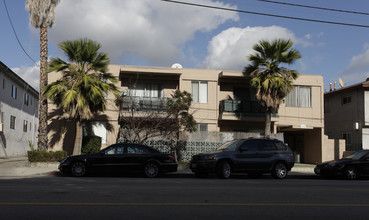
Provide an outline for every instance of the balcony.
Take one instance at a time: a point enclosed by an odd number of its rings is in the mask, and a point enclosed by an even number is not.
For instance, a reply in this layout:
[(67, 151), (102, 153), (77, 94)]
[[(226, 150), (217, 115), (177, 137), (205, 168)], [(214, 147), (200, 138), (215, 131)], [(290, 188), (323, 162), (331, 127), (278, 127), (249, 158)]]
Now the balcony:
[(251, 101), (241, 100), (243, 101), (235, 100), (222, 100), (220, 103), (220, 112), (223, 116), (223, 114), (241, 116), (248, 114), (259, 114), (264, 115), (265, 111), (259, 105), (257, 101)]
[[(224, 115), (225, 116), (232, 116), (232, 118), (237, 117), (237, 118), (252, 117), (264, 117), (265, 115), (265, 110), (259, 106), (258, 102), (257, 101), (235, 100), (223, 100), (221, 101), (220, 102), (220, 115), (221, 119), (225, 119)], [(277, 114), (272, 114), (272, 117), (277, 117)]]
[(140, 111), (144, 112), (155, 111), (155, 112), (166, 111), (167, 107), (167, 98), (163, 97), (157, 98), (159, 97), (134, 97), (128, 96), (122, 98), (122, 101), (120, 109), (122, 111), (130, 111), (133, 109), (136, 111)]

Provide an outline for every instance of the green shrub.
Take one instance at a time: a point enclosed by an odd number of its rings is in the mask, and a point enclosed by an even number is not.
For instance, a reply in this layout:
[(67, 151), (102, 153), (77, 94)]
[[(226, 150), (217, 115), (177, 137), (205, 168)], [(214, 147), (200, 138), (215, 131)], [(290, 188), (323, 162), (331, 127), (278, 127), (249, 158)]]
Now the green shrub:
[(66, 157), (67, 157), (67, 152), (65, 151), (46, 151), (32, 150), (27, 152), (28, 154), (28, 158), (30, 162), (59, 162)]
[(81, 150), (82, 154), (86, 154), (95, 153), (99, 152), (101, 148), (101, 144), (102, 140), (101, 137), (95, 136), (84, 136), (82, 142), (82, 148)]

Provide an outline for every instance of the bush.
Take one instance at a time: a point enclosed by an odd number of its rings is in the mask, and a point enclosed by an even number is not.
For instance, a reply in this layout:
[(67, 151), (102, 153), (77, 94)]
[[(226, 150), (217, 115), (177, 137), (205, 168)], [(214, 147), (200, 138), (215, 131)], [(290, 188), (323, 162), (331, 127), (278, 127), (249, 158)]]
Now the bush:
[(28, 158), (30, 162), (59, 162), (66, 157), (67, 157), (67, 152), (65, 151), (46, 151), (32, 150), (27, 152), (28, 154)]
[(99, 152), (101, 148), (101, 144), (102, 140), (101, 137), (97, 136), (84, 136), (82, 142), (82, 148), (81, 150), (82, 154), (98, 153)]

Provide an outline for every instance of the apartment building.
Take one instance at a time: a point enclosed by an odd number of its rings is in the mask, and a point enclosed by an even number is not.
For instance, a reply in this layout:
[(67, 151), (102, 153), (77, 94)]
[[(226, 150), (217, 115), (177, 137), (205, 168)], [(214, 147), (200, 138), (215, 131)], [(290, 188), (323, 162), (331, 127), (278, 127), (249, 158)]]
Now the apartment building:
[[(191, 109), (198, 124), (198, 131), (233, 134), (231, 132), (260, 133), (264, 132), (265, 114), (258, 104), (253, 90), (249, 85), (250, 78), (245, 77), (240, 71), (231, 71), (198, 69), (129, 66), (121, 65), (110, 65), (108, 70), (119, 78), (119, 87), (123, 94), (135, 97), (143, 111), (154, 103), (159, 103), (177, 89), (189, 91), (193, 97), (193, 102)], [(342, 144), (333, 141), (324, 136), (323, 77), (318, 75), (301, 75), (294, 83), (294, 87), (290, 95), (286, 97), (277, 114), (273, 115), (272, 120), (274, 133), (283, 133), (284, 139), (295, 152), (300, 162), (314, 163), (337, 157), (343, 151)], [(108, 97), (110, 105), (104, 114), (91, 121), (94, 132), (102, 135), (104, 145), (115, 143), (119, 128), (119, 115), (127, 111), (124, 107), (115, 105), (113, 95), (109, 93)], [(58, 121), (57, 123), (68, 123)]]
[(326, 134), (331, 138), (338, 138), (345, 139), (346, 145), (346, 149), (349, 151), (355, 151), (363, 149), (369, 149), (369, 78), (366, 81), (356, 84), (327, 92), (324, 96), (325, 100), (325, 120)]
[(38, 92), (3, 63), (0, 62), (0, 107), (0, 157), (19, 156), (27, 155), (27, 151), (30, 149), (29, 145), (31, 141), (37, 147), (38, 113)]

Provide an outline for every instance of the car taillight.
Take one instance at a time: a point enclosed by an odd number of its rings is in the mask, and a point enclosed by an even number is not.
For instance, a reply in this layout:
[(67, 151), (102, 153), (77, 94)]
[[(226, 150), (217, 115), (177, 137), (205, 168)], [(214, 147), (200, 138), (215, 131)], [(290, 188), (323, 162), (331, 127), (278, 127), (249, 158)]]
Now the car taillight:
[(291, 160), (294, 160), (294, 155), (292, 153), (290, 156)]
[(170, 161), (175, 162), (176, 162), (175, 155), (171, 155), (169, 158)]

